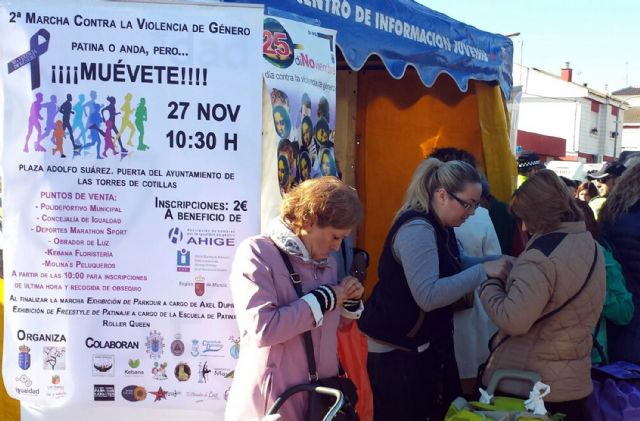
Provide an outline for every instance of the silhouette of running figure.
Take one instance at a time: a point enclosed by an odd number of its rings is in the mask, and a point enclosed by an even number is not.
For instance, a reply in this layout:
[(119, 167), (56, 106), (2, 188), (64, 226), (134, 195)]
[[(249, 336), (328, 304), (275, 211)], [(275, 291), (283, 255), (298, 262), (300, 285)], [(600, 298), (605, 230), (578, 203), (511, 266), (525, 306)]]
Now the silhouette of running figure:
[(62, 118), (64, 129), (67, 130), (74, 149), (74, 154), (81, 146), (76, 144), (74, 139), (72, 126), (70, 121), (71, 115), (75, 113), (72, 109), (72, 95), (67, 93), (66, 97), (66, 101), (60, 106), (59, 111), (62, 115), (63, 119)]
[(137, 106), (136, 105), (135, 116), (135, 124), (139, 132), (138, 145), (137, 149), (140, 151), (144, 151), (150, 148), (148, 145), (144, 144), (144, 124), (147, 120), (147, 113), (146, 102), (145, 98), (141, 98)]
[(128, 92), (125, 97), (125, 101), (120, 109), (122, 112), (121, 123), (120, 130), (114, 139), (119, 141), (126, 128), (130, 129), (129, 139), (127, 143), (128, 146), (133, 146), (132, 139), (136, 129), (130, 119), (131, 114), (133, 113), (134, 109), (131, 108), (131, 104), (132, 94)]
[(119, 154), (118, 153), (115, 148), (112, 135), (112, 130), (114, 129), (112, 120), (107, 120), (105, 124), (106, 130), (104, 131), (98, 128), (97, 129), (104, 139), (105, 143), (103, 157), (107, 157), (107, 150), (112, 150), (114, 156)]
[(55, 142), (55, 146), (52, 150), (52, 155), (55, 155), (56, 152), (59, 151), (62, 158), (65, 158), (63, 147), (63, 142), (65, 134), (65, 130), (63, 126), (63, 122), (60, 120), (55, 121), (55, 128), (53, 132), (53, 138)]
[(82, 144), (80, 145), (87, 146), (86, 132), (86, 128), (84, 124), (84, 117), (88, 117), (85, 108), (85, 96), (81, 93), (78, 98), (78, 102), (73, 106), (73, 110), (74, 116), (72, 127), (72, 131), (75, 131), (76, 129), (80, 129), (80, 134), (78, 139), (82, 138)]
[(42, 93), (36, 93), (36, 100), (32, 104), (30, 110), (30, 115), (28, 121), (28, 132), (26, 136), (24, 145), (23, 152), (29, 152), (28, 147), (28, 142), (34, 128), (36, 128), (37, 136), (34, 146), (35, 151), (45, 151), (40, 142), (41, 142), (42, 131), (40, 121), (42, 117), (40, 113), (42, 106), (43, 97)]
[(100, 127), (102, 123), (102, 118), (100, 114), (101, 105), (93, 102), (85, 104), (85, 106), (89, 105), (92, 107), (90, 110), (87, 122), (87, 126), (89, 130), (90, 134), (91, 142), (85, 146), (85, 149), (90, 147), (96, 144), (96, 159), (103, 159), (100, 152), (101, 146)]
[[(89, 114), (90, 115), (93, 110), (94, 103), (95, 105), (96, 103), (97, 95), (96, 91), (92, 90), (89, 95), (90, 96), (90, 100), (85, 103), (84, 106), (85, 110), (86, 110), (85, 114)], [(86, 127), (89, 128), (89, 124), (87, 121)]]
[[(51, 95), (49, 102), (42, 104), (42, 108), (46, 109), (46, 122), (45, 129), (41, 136), (41, 140), (46, 139), (49, 135), (56, 127), (55, 117), (58, 112), (57, 99), (56, 95)], [(53, 136), (50, 140), (55, 143)]]
[[(118, 131), (115, 124), (115, 116), (121, 113), (115, 111), (115, 107), (116, 99), (112, 96), (107, 96), (108, 105), (101, 109), (102, 120), (106, 122), (111, 121), (110, 130), (114, 131), (117, 137), (119, 132)], [(122, 153), (126, 153), (127, 151), (122, 144), (122, 143), (118, 136), (118, 142)], [(106, 111), (109, 113), (108, 118), (105, 119), (104, 115), (104, 111)], [(105, 153), (107, 148), (105, 144)]]

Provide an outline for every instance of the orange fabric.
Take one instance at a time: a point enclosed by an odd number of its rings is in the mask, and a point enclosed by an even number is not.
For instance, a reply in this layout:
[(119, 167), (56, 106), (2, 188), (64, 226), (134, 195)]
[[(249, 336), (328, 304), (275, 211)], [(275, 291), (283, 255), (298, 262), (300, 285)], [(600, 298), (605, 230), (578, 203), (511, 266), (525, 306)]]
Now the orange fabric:
[(347, 326), (338, 330), (338, 351), (340, 361), (347, 375), (356, 385), (358, 392), (358, 398), (357, 411), (361, 421), (373, 421), (373, 402), (372, 393), (367, 370), (367, 341), (366, 337), (358, 328), (356, 323), (352, 322)]
[[(400, 205), (412, 174), (418, 163), (436, 147), (456, 147), (464, 149), (475, 155), (479, 163), (483, 165), (483, 153), (477, 101), (475, 92), (462, 93), (450, 78), (441, 76), (433, 88), (425, 88), (415, 72), (409, 69), (401, 80), (395, 80), (385, 71), (358, 71), (358, 103), (356, 135), (360, 143), (357, 150), (357, 187), (365, 208), (365, 220), (358, 233), (358, 245), (370, 252), (372, 269), (376, 268), (379, 256), (393, 217)], [(377, 280), (377, 276), (370, 276), (366, 286), (368, 296)]]

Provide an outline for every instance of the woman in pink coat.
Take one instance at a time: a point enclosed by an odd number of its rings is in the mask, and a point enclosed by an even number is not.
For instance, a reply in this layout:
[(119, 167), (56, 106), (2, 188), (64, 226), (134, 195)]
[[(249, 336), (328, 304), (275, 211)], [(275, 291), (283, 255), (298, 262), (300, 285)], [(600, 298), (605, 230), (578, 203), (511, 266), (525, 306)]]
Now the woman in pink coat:
[[(262, 419), (277, 397), (293, 385), (309, 382), (309, 369), (302, 334), (311, 331), (317, 370), (320, 379), (338, 374), (337, 330), (342, 315), (346, 320), (358, 318), (363, 308), (361, 300), (364, 289), (356, 278), (348, 276), (338, 281), (336, 263), (330, 255), (362, 220), (363, 211), (355, 190), (333, 177), (322, 177), (303, 182), (284, 197), (280, 216), (271, 223), (267, 234), (249, 238), (239, 245), (233, 262), (230, 283), (241, 337), (240, 354), (228, 400), (225, 416), (226, 421), (245, 421)], [(302, 421), (306, 419), (308, 395), (299, 393), (288, 399), (279, 411), (282, 421)], [(297, 295), (279, 249), (285, 252), (295, 271), (300, 275), (304, 294), (300, 299)]]

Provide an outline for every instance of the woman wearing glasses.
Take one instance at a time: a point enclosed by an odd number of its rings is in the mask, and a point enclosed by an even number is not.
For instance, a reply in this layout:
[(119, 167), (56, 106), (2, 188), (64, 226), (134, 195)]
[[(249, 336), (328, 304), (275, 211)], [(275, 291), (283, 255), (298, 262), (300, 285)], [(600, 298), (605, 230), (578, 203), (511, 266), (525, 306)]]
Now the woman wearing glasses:
[(460, 389), (453, 345), (453, 315), (452, 304), (473, 290), (488, 278), (506, 279), (511, 267), (511, 261), (506, 258), (488, 261), (460, 256), (453, 228), (462, 224), (478, 207), (482, 189), (477, 171), (470, 165), (461, 161), (442, 162), (430, 157), (418, 166), (408, 187), (403, 205), (397, 213), (387, 237), (379, 262), (379, 279), (368, 301), (359, 323), (360, 328), (368, 337), (368, 369), (373, 392), (375, 420), (443, 420), (448, 404), (460, 393)]

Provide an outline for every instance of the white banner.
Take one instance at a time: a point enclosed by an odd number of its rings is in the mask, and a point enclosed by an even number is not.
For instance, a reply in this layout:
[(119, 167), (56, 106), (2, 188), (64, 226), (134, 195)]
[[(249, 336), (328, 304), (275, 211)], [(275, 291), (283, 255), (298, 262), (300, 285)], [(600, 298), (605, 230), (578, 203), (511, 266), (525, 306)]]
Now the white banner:
[(283, 194), (304, 180), (325, 175), (337, 175), (337, 165), (334, 152), (335, 132), (336, 78), (336, 31), (278, 17), (265, 17), (263, 46), (264, 72), (271, 108), (269, 116), (265, 116), (263, 133), (267, 155), (262, 158), (267, 168), (263, 171), (265, 191), (271, 192), (263, 197), (263, 224), (276, 214), (280, 198), (277, 191)]
[(261, 62), (262, 8), (94, 1), (0, 1), (0, 22), (3, 112), (1, 118), (5, 256), (5, 306), (3, 383), (13, 398), (45, 406), (78, 405), (201, 409), (221, 414), (239, 351), (237, 327), (227, 282), (230, 263), (237, 243), (258, 231), (260, 198)]

